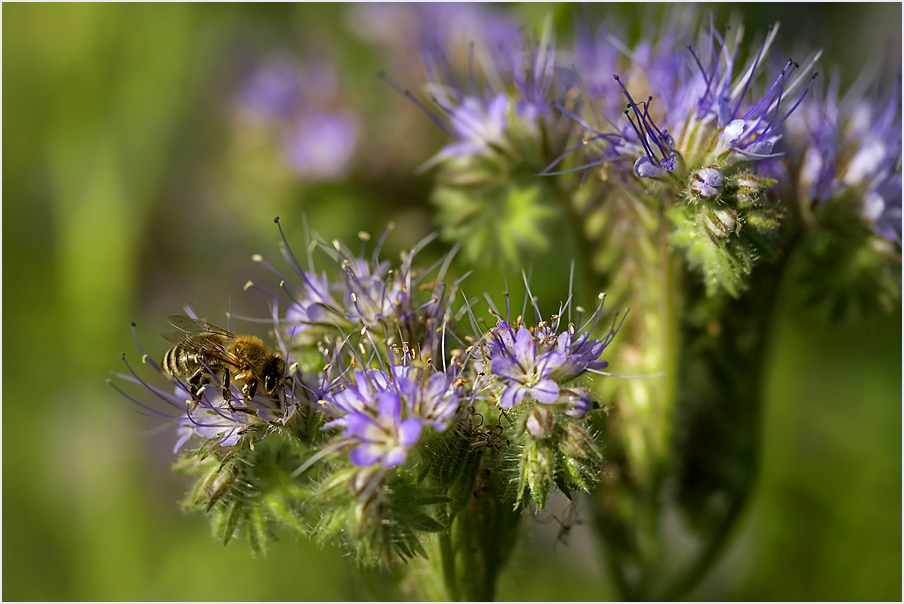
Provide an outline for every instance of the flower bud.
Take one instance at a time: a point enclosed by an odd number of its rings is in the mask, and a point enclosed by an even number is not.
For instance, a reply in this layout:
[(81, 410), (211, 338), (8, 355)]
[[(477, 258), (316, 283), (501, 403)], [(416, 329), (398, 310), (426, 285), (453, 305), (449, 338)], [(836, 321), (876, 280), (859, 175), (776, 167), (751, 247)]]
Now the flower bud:
[(546, 438), (551, 434), (555, 426), (555, 420), (553, 411), (550, 408), (543, 405), (535, 405), (530, 414), (526, 422), (527, 431), (536, 438)]
[(707, 167), (694, 172), (691, 177), (692, 181), (691, 188), (693, 192), (702, 197), (707, 198), (711, 198), (719, 196), (722, 192), (724, 185), (724, 177), (721, 171), (715, 168)]
[(594, 439), (588, 432), (586, 428), (577, 423), (569, 422), (565, 428), (562, 448), (563, 452), (570, 457), (588, 459), (597, 459), (602, 457), (601, 453)]

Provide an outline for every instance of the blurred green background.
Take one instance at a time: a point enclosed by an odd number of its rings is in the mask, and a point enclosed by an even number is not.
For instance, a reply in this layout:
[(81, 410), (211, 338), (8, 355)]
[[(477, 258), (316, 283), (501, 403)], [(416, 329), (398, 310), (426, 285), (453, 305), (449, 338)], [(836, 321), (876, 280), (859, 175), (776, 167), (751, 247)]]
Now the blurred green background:
[[(279, 215), (296, 250), (303, 248), (301, 214), (325, 237), (353, 241), (360, 229), (378, 234), (391, 219), (397, 225), (386, 246), (390, 258), (433, 231), (428, 176), (414, 170), (444, 143), (440, 131), (374, 75), (382, 68), (416, 83), (417, 58), (375, 52), (368, 21), (350, 5), (247, 5), (3, 4), (3, 600), (339, 600), (369, 597), (340, 553), (283, 534), (267, 557), (254, 558), (241, 541), (225, 547), (211, 538), (206, 519), (183, 514), (178, 504), (190, 480), (170, 473), (175, 439), (104, 383), (124, 352), (139, 361), (128, 324), (133, 319), (150, 354), (162, 355), (164, 318), (192, 299), (200, 315), (214, 318), (226, 310), (264, 315), (266, 299), (241, 291), (244, 283), (263, 274), (250, 255), (260, 253), (280, 264), (274, 216)], [(727, 553), (692, 597), (702, 599), (901, 599), (901, 316), (877, 318), (868, 325), (825, 328), (808, 317), (785, 313), (774, 345), (760, 488)], [(277, 52), (294, 58), (329, 57), (341, 74), (336, 97), (357, 112), (360, 129), (352, 176), (324, 183), (297, 178), (267, 149), (268, 131), (243, 117), (233, 101), (248, 66)], [(839, 64), (849, 82), (869, 60), (900, 55), (901, 5), (754, 5), (745, 5), (747, 29), (760, 30), (781, 19), (784, 40), (805, 39), (826, 48), (823, 65)], [(597, 549), (575, 524), (567, 546), (556, 541), (556, 527), (528, 519), (529, 533), (499, 591), (502, 600), (599, 600), (611, 597)], [(566, 30), (572, 19), (569, 5), (500, 6), (534, 25), (551, 11)], [(562, 252), (533, 264), (535, 273), (569, 264)], [(467, 282), (473, 292), (499, 289), (493, 275)], [(564, 283), (551, 280), (537, 287), (559, 298)], [(602, 9), (630, 13), (633, 6)]]

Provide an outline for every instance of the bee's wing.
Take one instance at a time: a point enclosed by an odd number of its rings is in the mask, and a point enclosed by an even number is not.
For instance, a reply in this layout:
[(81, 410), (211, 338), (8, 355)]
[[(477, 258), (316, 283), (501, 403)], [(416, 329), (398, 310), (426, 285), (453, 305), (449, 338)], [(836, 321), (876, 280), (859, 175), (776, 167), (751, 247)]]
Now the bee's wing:
[(227, 330), (201, 320), (192, 318), (184, 315), (172, 315), (167, 318), (168, 322), (177, 329), (162, 334), (164, 338), (173, 343), (182, 343), (184, 339), (206, 334), (216, 334), (231, 340), (235, 339), (235, 334)]
[[(201, 353), (210, 357), (214, 357), (235, 366), (242, 366), (242, 361), (228, 349), (227, 344), (235, 339), (236, 335), (227, 330), (201, 320), (188, 317), (184, 315), (174, 315), (167, 318), (168, 322), (177, 329), (162, 334), (167, 341), (180, 346), (186, 349)], [(200, 337), (211, 334), (223, 337), (221, 339)]]

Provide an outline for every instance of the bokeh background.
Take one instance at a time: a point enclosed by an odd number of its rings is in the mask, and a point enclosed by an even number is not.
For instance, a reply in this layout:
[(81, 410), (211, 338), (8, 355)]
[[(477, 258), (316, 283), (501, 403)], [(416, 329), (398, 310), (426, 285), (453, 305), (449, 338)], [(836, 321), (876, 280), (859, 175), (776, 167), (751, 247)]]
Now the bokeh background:
[[(393, 221), (386, 257), (393, 257), (436, 229), (428, 199), (431, 177), (415, 169), (445, 143), (439, 129), (375, 75), (383, 69), (407, 85), (420, 81), (412, 6), (383, 11), (356, 5), (249, 5), (3, 4), (3, 340), (2, 489), (3, 600), (339, 600), (373, 598), (340, 553), (284, 533), (266, 557), (254, 557), (242, 541), (224, 546), (211, 538), (206, 518), (184, 514), (178, 504), (191, 479), (170, 473), (175, 438), (104, 383), (124, 352), (139, 362), (129, 325), (133, 320), (149, 353), (163, 355), (165, 319), (191, 300), (200, 315), (215, 319), (227, 311), (263, 315), (267, 300), (242, 288), (264, 270), (250, 259), (255, 252), (278, 262), (277, 214), (296, 250), (303, 248), (302, 214), (320, 235), (352, 242), (361, 230), (377, 234)], [(761, 482), (726, 555), (692, 596), (696, 599), (901, 600), (902, 559), (901, 316), (881, 317), (860, 326), (827, 326), (788, 311), (779, 320), (770, 373)], [(850, 83), (865, 65), (901, 54), (901, 4), (756, 5), (713, 6), (719, 19), (743, 9), (748, 29), (761, 31), (779, 19), (784, 42), (803, 41), (825, 48), (823, 66), (837, 65)], [(611, 598), (603, 563), (579, 518), (565, 544), (548, 518), (526, 522), (530, 530), (499, 590), (502, 600), (598, 600)], [(328, 116), (348, 142), (328, 170), (305, 154), (327, 135), (295, 119), (296, 110), (254, 99), (247, 86), (262, 65), (285, 66), (303, 76), (294, 101)], [(491, 9), (517, 15), (531, 28), (551, 13), (564, 41), (576, 13), (570, 5), (511, 5)], [(533, 263), (537, 294), (561, 297), (568, 246)], [(473, 292), (499, 290), (497, 273), (468, 281)], [(629, 14), (650, 8), (608, 5), (591, 9)], [(437, 256), (445, 250), (437, 243), (425, 255)]]

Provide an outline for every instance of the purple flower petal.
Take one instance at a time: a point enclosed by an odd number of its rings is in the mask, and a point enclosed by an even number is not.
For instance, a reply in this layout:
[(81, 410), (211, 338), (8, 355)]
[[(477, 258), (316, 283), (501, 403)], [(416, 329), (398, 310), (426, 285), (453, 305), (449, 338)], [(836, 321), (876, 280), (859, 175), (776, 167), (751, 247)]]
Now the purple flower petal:
[(521, 402), (528, 392), (528, 389), (519, 383), (512, 383), (507, 386), (502, 395), (500, 401), (500, 406), (505, 409), (511, 408)]
[(379, 392), (377, 398), (379, 411), (378, 411), (381, 422), (385, 425), (389, 424), (394, 425), (399, 423), (401, 408), (401, 400), (398, 394), (390, 392)]
[(513, 380), (517, 380), (523, 378), (524, 372), (514, 360), (508, 357), (502, 356), (491, 359), (491, 369), (494, 374), (501, 377)]
[(373, 465), (380, 460), (382, 449), (377, 445), (365, 443), (352, 450), (350, 454), (350, 459), (352, 463), (360, 467), (365, 467)]
[(401, 422), (398, 429), (398, 436), (399, 444), (405, 447), (413, 446), (417, 442), (422, 430), (422, 424), (420, 420), (416, 418), (409, 418)]
[(566, 362), (567, 356), (557, 351), (548, 351), (540, 356), (537, 362), (538, 370), (538, 377), (545, 378), (552, 372), (552, 370)]
[(523, 367), (528, 367), (533, 366), (536, 358), (536, 342), (533, 336), (528, 329), (523, 327), (518, 330), (515, 339), (513, 353), (514, 359)]
[(654, 163), (647, 155), (643, 155), (635, 161), (634, 170), (639, 177), (644, 178), (655, 177), (664, 175), (666, 172), (662, 167)]
[(362, 437), (368, 440), (372, 440), (377, 431), (382, 431), (382, 429), (376, 421), (365, 413), (353, 413), (345, 417), (346, 429), (345, 435), (352, 436)]
[(534, 385), (530, 390), (530, 394), (539, 401), (545, 403), (554, 403), (558, 398), (560, 389), (557, 383), (549, 379), (545, 379)]
[(240, 432), (233, 430), (225, 435), (220, 441), (219, 445), (226, 447), (235, 445), (239, 441), (240, 437)]
[(395, 467), (404, 462), (405, 456), (405, 451), (401, 448), (394, 448), (386, 453), (383, 458), (383, 463), (384, 467), (389, 468)]

